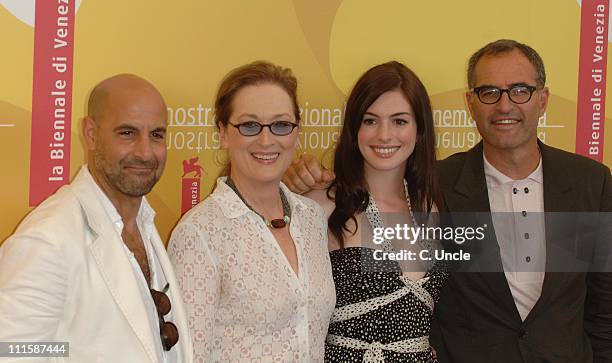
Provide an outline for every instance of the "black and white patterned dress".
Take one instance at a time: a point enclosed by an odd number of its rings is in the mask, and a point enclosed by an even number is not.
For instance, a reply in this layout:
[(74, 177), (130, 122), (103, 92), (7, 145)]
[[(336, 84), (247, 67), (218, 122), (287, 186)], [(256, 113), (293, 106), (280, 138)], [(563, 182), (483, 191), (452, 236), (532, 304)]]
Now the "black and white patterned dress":
[(388, 362), (408, 362), (431, 363), (437, 362), (432, 353), (428, 340), (433, 308), (439, 297), (439, 291), (448, 274), (433, 268), (422, 278), (414, 282), (402, 276), (399, 264), (393, 260), (374, 260), (373, 249), (362, 247), (350, 247), (333, 251), (330, 254), (337, 297), (335, 310), (332, 316), (325, 348), (325, 362), (364, 362), (369, 363)]

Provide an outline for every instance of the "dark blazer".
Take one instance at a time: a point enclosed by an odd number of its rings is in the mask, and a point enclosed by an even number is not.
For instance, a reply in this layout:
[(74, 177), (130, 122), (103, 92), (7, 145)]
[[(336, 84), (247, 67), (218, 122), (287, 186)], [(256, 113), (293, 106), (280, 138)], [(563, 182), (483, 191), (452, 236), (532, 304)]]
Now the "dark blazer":
[[(612, 362), (612, 273), (572, 272), (546, 272), (540, 298), (524, 322), (520, 318), (502, 268), (497, 242), (494, 237), (489, 243), (490, 250), (485, 255), (484, 263), (489, 265), (484, 270), (497, 266), (499, 272), (453, 272), (442, 291), (432, 327), (431, 342), (438, 354), (439, 361), (456, 363), (547, 362), (555, 363)], [(612, 182), (609, 168), (590, 159), (547, 146), (540, 142), (543, 167), (544, 208), (546, 212), (612, 212)], [(469, 151), (456, 154), (440, 162), (439, 167), (441, 186), (450, 215), (457, 212), (490, 212), (483, 160), (482, 142)], [(547, 214), (546, 223), (547, 271), (549, 271), (549, 254), (558, 246), (554, 242), (562, 239), (558, 228), (553, 228)], [(588, 245), (588, 241), (573, 239), (573, 243)], [(610, 237), (606, 237), (605, 245), (610, 246)], [(572, 228), (572, 222), (567, 227)]]

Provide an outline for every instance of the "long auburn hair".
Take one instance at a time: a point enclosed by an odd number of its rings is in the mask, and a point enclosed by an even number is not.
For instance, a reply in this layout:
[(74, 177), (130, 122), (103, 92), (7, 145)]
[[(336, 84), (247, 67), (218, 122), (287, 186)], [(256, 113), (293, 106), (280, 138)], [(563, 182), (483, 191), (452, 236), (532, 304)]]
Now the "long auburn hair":
[(344, 122), (334, 159), (334, 170), (336, 178), (327, 191), (327, 196), (335, 201), (335, 208), (329, 217), (328, 224), (330, 231), (338, 241), (341, 248), (344, 248), (344, 232), (355, 234), (347, 226), (347, 222), (350, 218), (357, 225), (355, 214), (366, 210), (370, 198), (364, 173), (364, 159), (358, 147), (358, 133), (361, 126), (364, 113), (381, 95), (389, 91), (400, 90), (412, 107), (417, 124), (417, 141), (413, 152), (407, 160), (404, 178), (407, 181), (412, 210), (426, 215), (430, 213), (434, 204), (441, 209), (442, 200), (437, 181), (434, 127), (431, 104), (426, 89), (415, 73), (401, 63), (394, 60), (374, 67), (365, 72), (354, 85), (347, 102)]

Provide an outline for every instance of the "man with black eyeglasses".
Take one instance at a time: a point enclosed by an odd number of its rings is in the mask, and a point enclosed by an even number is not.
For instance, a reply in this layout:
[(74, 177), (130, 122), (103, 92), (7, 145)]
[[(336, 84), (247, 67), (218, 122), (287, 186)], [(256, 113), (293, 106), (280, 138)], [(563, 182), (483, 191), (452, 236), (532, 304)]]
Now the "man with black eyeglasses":
[[(572, 229), (586, 213), (594, 212), (593, 217), (609, 225), (612, 208), (612, 185), (609, 168), (589, 159), (545, 145), (537, 139), (538, 120), (545, 112), (549, 96), (543, 62), (537, 52), (527, 45), (510, 40), (498, 40), (477, 51), (469, 60), (467, 104), (483, 141), (469, 151), (456, 154), (439, 163), (440, 181), (450, 216), (476, 212), (486, 212), (492, 225), (492, 237), (479, 247), (482, 260), (476, 266), (477, 272), (453, 272), (441, 294), (431, 334), (431, 341), (441, 362), (612, 362), (612, 275), (596, 265), (591, 272), (570, 258), (567, 264), (560, 253), (571, 251), (563, 257), (581, 255), (588, 264), (592, 258), (581, 251), (595, 242)], [(607, 240), (597, 242), (610, 246), (610, 236), (603, 236)]]
[[(0, 352), (8, 361), (26, 359), (25, 354), (14, 354), (18, 351), (31, 353), (27, 361), (47, 361), (49, 355), (65, 355), (73, 362), (99, 362), (126, 363), (149, 362), (174, 363), (193, 362), (192, 345), (177, 280), (154, 222), (155, 213), (145, 198), (162, 175), (166, 159), (166, 142), (167, 113), (165, 102), (155, 87), (145, 80), (134, 75), (122, 74), (104, 80), (92, 90), (88, 105), (88, 115), (84, 118), (82, 131), (87, 151), (87, 165), (83, 166), (70, 185), (63, 187), (32, 211), (0, 248), (0, 342), (21, 342), (21, 346)], [(41, 352), (47, 343), (52, 349)]]
[[(439, 179), (451, 222), (460, 225), (462, 221), (484, 220), (488, 231), (486, 239), (479, 244), (459, 246), (474, 253), (474, 260), (457, 267), (471, 272), (453, 272), (441, 293), (430, 335), (439, 362), (466, 363), (517, 362), (546, 362), (555, 363), (612, 362), (612, 276), (610, 267), (612, 182), (609, 168), (592, 160), (545, 145), (537, 139), (538, 120), (545, 112), (549, 97), (543, 60), (531, 47), (512, 40), (499, 40), (482, 47), (469, 59), (467, 104), (483, 141), (467, 152), (459, 153), (439, 162)], [(315, 157), (304, 155), (294, 163), (283, 180), (295, 192), (328, 187), (334, 173), (324, 169)], [(596, 232), (580, 227), (589, 224)]]

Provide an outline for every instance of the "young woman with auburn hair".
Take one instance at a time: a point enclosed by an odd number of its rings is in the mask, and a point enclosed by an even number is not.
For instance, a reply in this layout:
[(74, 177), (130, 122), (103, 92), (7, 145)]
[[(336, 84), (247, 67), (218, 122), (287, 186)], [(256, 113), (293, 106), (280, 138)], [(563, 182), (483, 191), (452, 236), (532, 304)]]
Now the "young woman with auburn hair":
[[(438, 297), (439, 290), (446, 278), (446, 274), (427, 262), (402, 264), (390, 259), (376, 259), (375, 249), (367, 246), (371, 241), (373, 229), (388, 227), (392, 218), (412, 226), (430, 222), (431, 213), (441, 206), (441, 197), (436, 179), (434, 127), (430, 101), (424, 86), (412, 71), (399, 62), (389, 62), (371, 68), (357, 81), (347, 101), (345, 119), (334, 160), (335, 180), (327, 190), (315, 190), (306, 194), (323, 206), (328, 216), (330, 254), (338, 304), (333, 314), (326, 343), (325, 360), (332, 362), (435, 362), (435, 355), (429, 345), (428, 339), (434, 304)], [(418, 250), (432, 248), (433, 242), (419, 240), (412, 246)], [(379, 248), (386, 252), (397, 252), (391, 242), (385, 240)]]

